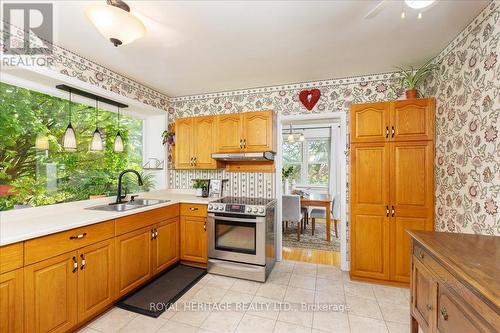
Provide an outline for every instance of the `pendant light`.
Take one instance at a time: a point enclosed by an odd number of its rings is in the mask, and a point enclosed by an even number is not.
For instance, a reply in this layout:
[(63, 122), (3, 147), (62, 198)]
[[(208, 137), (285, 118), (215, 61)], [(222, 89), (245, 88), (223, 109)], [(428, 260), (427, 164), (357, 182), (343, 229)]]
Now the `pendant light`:
[(101, 133), (98, 127), (98, 99), (96, 99), (96, 108), (95, 106), (96, 114), (96, 128), (93, 134), (92, 140), (91, 142), (90, 151), (94, 152), (103, 151), (103, 141)]
[(120, 133), (120, 109), (118, 105), (118, 112), (117, 133), (115, 137), (114, 144), (114, 152), (123, 152), (124, 150), (123, 140)]
[(76, 135), (71, 123), (72, 109), (72, 93), (70, 89), (69, 94), (69, 123), (65, 131), (63, 138), (63, 148), (68, 151), (76, 151), (77, 148)]
[(304, 133), (301, 133), (299, 139), (300, 143), (301, 142), (305, 141), (305, 138)]
[(290, 132), (287, 139), (288, 143), (292, 144), (295, 141), (294, 138), (292, 131), (292, 125), (290, 125)]

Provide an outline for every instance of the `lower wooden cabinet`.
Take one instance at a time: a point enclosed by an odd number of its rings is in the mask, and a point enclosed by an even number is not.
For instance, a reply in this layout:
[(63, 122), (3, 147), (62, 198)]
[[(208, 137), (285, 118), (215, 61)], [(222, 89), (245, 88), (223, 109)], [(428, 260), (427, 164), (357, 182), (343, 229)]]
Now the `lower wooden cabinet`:
[(48, 332), (55, 333), (68, 331), (77, 324), (77, 297), (78, 275), (78, 262), (76, 250), (53, 258), (42, 261), (24, 268), (25, 318), (25, 331), (35, 333)]
[(21, 268), (0, 275), (0, 332), (5, 333), (19, 333), (23, 332), (23, 269)]
[(151, 251), (151, 243), (154, 236), (152, 227), (146, 227), (120, 236), (115, 238), (116, 256), (117, 292), (117, 296), (121, 297), (142, 284), (148, 280), (152, 276)]
[(78, 251), (79, 266), (78, 279), (78, 321), (80, 322), (85, 320), (100, 312), (114, 301), (116, 293), (115, 286), (114, 239), (109, 239), (86, 247)]
[(437, 285), (431, 273), (425, 266), (418, 261), (414, 261), (413, 264), (412, 281), (413, 281), (411, 293), (412, 295), (412, 311), (415, 317), (418, 317), (420, 323), (423, 329), (427, 332), (431, 326), (432, 328), (434, 319), (433, 314), (436, 307), (436, 295)]
[(180, 257), (179, 243), (180, 233), (179, 218), (177, 217), (162, 222), (155, 226), (155, 234), (152, 246), (153, 246), (152, 253), (153, 257), (152, 260), (153, 266), (152, 270), (153, 274), (159, 273), (179, 261)]
[(208, 243), (206, 227), (207, 219), (203, 217), (181, 216), (181, 260), (184, 260), (199, 263), (206, 264), (208, 260)]

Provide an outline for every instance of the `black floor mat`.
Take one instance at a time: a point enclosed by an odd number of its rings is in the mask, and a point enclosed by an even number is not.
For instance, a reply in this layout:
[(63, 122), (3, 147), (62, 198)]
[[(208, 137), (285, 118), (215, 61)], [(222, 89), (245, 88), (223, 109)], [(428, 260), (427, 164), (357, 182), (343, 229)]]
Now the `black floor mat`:
[(117, 306), (124, 309), (156, 318), (162, 314), (173, 303), (192, 287), (194, 284), (206, 274), (206, 269), (198, 268), (180, 264), (164, 273), (143, 287), (119, 302)]

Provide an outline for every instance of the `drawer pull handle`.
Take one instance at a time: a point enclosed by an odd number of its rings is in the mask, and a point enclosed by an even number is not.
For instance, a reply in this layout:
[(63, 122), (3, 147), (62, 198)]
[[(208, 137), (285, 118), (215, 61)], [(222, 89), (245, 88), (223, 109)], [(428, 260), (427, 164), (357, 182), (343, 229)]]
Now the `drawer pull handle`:
[(80, 269), (83, 270), (84, 270), (86, 264), (86, 260), (84, 254), (81, 254), (80, 256), (81, 260), (81, 264)]
[(448, 315), (447, 311), (445, 307), (443, 307), (440, 309), (440, 313), (443, 319), (443, 320), (447, 321), (448, 319)]
[(196, 211), (199, 209), (195, 207), (191, 207), (190, 210), (192, 211)]
[(428, 304), (427, 303), (426, 307), (428, 311), (432, 311), (433, 308), (432, 305)]
[(389, 217), (389, 207), (387, 204), (386, 209), (386, 217)]
[(394, 138), (395, 134), (395, 128), (396, 127), (392, 126), (391, 133), (392, 138)]
[(204, 223), (204, 231), (206, 231), (206, 220)]
[(73, 268), (72, 272), (75, 273), (77, 272), (78, 268), (78, 262), (76, 257), (74, 256), (72, 257), (73, 263)]
[(389, 128), (390, 127), (386, 126), (386, 133), (385, 131), (386, 135), (386, 139), (387, 138), (389, 137)]
[(395, 215), (395, 209), (393, 205), (392, 208), (392, 212), (391, 210), (392, 216), (393, 218)]
[(85, 237), (86, 237), (87, 233), (83, 233), (75, 236), (70, 236), (69, 238), (70, 240), (81, 239)]

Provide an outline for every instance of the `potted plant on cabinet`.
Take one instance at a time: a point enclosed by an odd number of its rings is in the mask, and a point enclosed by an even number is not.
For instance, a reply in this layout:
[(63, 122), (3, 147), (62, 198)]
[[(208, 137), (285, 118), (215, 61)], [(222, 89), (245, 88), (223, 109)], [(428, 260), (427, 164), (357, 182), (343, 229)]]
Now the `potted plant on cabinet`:
[(204, 180), (200, 179), (195, 179), (193, 183), (193, 187), (196, 191), (195, 195), (201, 197), (203, 196), (203, 191), (205, 187), (206, 189), (206, 183)]
[(432, 73), (432, 71), (438, 67), (437, 65), (432, 63), (433, 58), (417, 69), (410, 67), (410, 69), (406, 69), (399, 67), (401, 78), (401, 83), (402, 87), (406, 89), (405, 93), (407, 99), (413, 99), (417, 98), (418, 93), (417, 86), (428, 76)]

